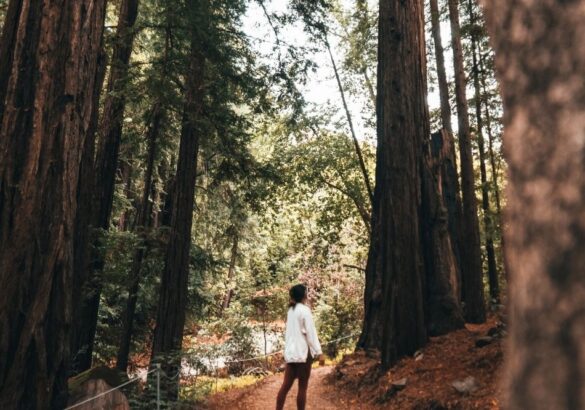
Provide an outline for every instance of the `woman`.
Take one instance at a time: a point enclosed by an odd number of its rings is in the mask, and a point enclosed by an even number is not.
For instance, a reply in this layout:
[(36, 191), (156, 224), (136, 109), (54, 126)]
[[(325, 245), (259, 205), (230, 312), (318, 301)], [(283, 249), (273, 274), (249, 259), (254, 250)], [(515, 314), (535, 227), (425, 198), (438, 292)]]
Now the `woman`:
[(313, 358), (317, 359), (322, 353), (316, 330), (310, 309), (305, 303), (307, 298), (307, 288), (303, 285), (299, 284), (292, 287), (289, 292), (290, 296), (290, 304), (287, 317), (284, 357), (286, 365), (284, 380), (277, 397), (277, 410), (282, 410), (288, 393), (296, 378), (299, 378), (297, 401), (297, 410), (305, 410), (306, 396)]

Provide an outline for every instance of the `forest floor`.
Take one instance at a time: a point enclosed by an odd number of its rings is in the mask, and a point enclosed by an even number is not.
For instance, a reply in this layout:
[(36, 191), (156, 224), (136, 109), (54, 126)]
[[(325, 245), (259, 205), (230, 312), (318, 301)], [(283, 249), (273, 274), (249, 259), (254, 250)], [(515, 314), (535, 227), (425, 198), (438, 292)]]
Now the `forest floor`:
[[(502, 360), (502, 337), (506, 332), (496, 317), (491, 317), (486, 324), (478, 325), (468, 325), (463, 329), (444, 336), (431, 338), (429, 344), (414, 358), (410, 357), (400, 360), (389, 372), (380, 372), (377, 359), (360, 352), (345, 356), (337, 366), (318, 367), (313, 369), (308, 392), (307, 410), (352, 409), (359, 410), (384, 409), (499, 409), (501, 393), (499, 386)], [(276, 374), (265, 378), (254, 385), (217, 394), (209, 397), (205, 409), (212, 410), (244, 409), (249, 410), (268, 410), (274, 408), (276, 396), (282, 382), (283, 374)], [(285, 409), (295, 409), (296, 382), (287, 399)], [(495, 336), (490, 339), (484, 339), (489, 333)]]

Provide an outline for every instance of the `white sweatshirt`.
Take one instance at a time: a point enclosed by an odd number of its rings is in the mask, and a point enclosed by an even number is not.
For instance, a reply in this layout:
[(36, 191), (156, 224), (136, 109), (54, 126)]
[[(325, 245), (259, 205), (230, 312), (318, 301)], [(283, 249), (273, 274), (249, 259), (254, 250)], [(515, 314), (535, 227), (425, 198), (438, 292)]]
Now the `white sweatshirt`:
[(310, 308), (301, 303), (297, 303), (295, 307), (288, 310), (285, 339), (284, 359), (288, 363), (306, 363), (310, 348), (311, 356), (314, 358), (322, 354), (321, 346), (317, 334)]

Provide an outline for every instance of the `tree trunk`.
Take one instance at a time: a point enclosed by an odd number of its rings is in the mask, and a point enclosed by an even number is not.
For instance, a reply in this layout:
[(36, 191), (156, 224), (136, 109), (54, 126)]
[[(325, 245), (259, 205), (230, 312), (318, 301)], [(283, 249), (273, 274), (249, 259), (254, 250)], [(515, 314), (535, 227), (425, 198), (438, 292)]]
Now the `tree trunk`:
[[(485, 142), (483, 133), (482, 100), (480, 81), (480, 76), (477, 53), (477, 41), (475, 35), (475, 30), (471, 30), (472, 57), (473, 67), (472, 67), (475, 96), (475, 106), (477, 126), (477, 138), (479, 154), (483, 217), (484, 221), (485, 240), (488, 268), (488, 276), (490, 296), (491, 301), (499, 303), (499, 283), (497, 266), (493, 239), (494, 229), (492, 221), (492, 214), (489, 197), (489, 187), (487, 177), (485, 146)], [(471, 26), (476, 25), (476, 18), (473, 9), (473, 2), (468, 0), (468, 10)]]
[(148, 152), (142, 196), (140, 202), (140, 209), (138, 210), (133, 229), (139, 236), (143, 236), (140, 244), (134, 254), (130, 275), (130, 284), (128, 292), (128, 297), (120, 343), (116, 363), (116, 367), (120, 370), (126, 372), (128, 364), (133, 327), (134, 317), (137, 303), (141, 274), (142, 261), (146, 255), (148, 248), (145, 237), (147, 233), (146, 231), (150, 223), (152, 211), (152, 203), (149, 199), (152, 189), (154, 169), (158, 140), (164, 117), (164, 112), (161, 104), (157, 102), (152, 110), (152, 119), (147, 134)]
[(585, 53), (583, 47), (585, 35), (585, 0), (568, 1), (548, 0), (535, 1), (513, 0), (492, 0), (484, 3), (488, 25), (496, 55), (496, 69), (502, 86), (504, 109), (504, 150), (509, 166), (508, 203), (505, 211), (506, 229), (506, 257), (510, 273), (510, 331), (507, 367), (508, 409), (585, 409), (585, 310), (583, 304), (585, 297), (585, 223), (585, 180), (583, 176), (585, 129)]
[(437, 68), (438, 81), (440, 98), (442, 126), (450, 133), (452, 133), (451, 112), (449, 97), (449, 92), (446, 74), (444, 56), (440, 26), (440, 13), (438, 4), (438, 0), (430, 0), (432, 34), (434, 45)]
[(231, 283), (235, 274), (236, 262), (238, 251), (238, 236), (237, 232), (234, 232), (232, 242), (231, 255), (229, 267), (228, 272), (228, 290), (224, 298), (222, 305), (222, 312), (229, 307), (233, 293), (233, 289)]
[(96, 136), (99, 113), (99, 101), (105, 77), (107, 62), (107, 57), (102, 43), (100, 47), (101, 51), (99, 57), (93, 96), (93, 111), (84, 146), (80, 167), (80, 172), (78, 186), (78, 207), (76, 216), (74, 233), (75, 237), (73, 246), (74, 246), (73, 306), (77, 307), (73, 311), (73, 320), (71, 342), (71, 348), (73, 355), (70, 365), (70, 373), (75, 374), (79, 373), (76, 348), (79, 344), (77, 331), (81, 326), (80, 306), (82, 302), (83, 286), (87, 278), (87, 268), (89, 261), (90, 251), (89, 247), (90, 241), (90, 226), (93, 207), (93, 186), (94, 176), (93, 171)]
[[(422, 148), (423, 142), (429, 136), (429, 120), (426, 102), (426, 77), (423, 5), (421, 1), (406, 3), (385, 0), (380, 2), (378, 64), (378, 102), (377, 106), (378, 136), (376, 182), (372, 220), (372, 236), (366, 276), (366, 321), (371, 320), (374, 314), (378, 322), (364, 324), (364, 333), (360, 341), (365, 346), (376, 346), (377, 342), (371, 338), (381, 335), (382, 364), (386, 369), (402, 356), (411, 354), (425, 344), (427, 339), (424, 320), (422, 294), (422, 282), (424, 274), (420, 232), (421, 199), (420, 195)], [(381, 294), (373, 287), (380, 285)]]
[(475, 193), (475, 182), (467, 101), (466, 96), (466, 82), (464, 69), (459, 20), (458, 0), (448, 0), (450, 17), (454, 62), (456, 99), (458, 116), (458, 130), (461, 167), (462, 199), (463, 210), (461, 248), (462, 295), (465, 306), (464, 313), (467, 321), (473, 323), (485, 323), (486, 315), (484, 298), (479, 226)]
[(373, 192), (371, 186), (370, 180), (361, 149), (354, 128), (351, 114), (346, 101), (343, 86), (339, 74), (327, 37), (325, 37), (325, 43), (334, 72), (340, 95), (348, 123), (358, 161), (364, 182), (368, 195), (369, 202), (371, 203), (373, 199)]
[[(456, 293), (460, 300), (461, 294), (460, 290), (461, 280), (461, 223), (463, 219), (460, 190), (455, 152), (455, 147), (452, 137), (448, 137), (452, 152), (453, 153), (443, 158), (444, 170), (442, 177), (444, 187), (443, 194), (448, 213), (448, 224), (451, 237), (451, 243), (456, 261), (458, 284)], [(451, 118), (452, 113), (450, 103), (449, 89), (447, 80), (444, 57), (444, 52), (440, 27), (440, 12), (438, 0), (430, 0), (432, 33), (435, 51), (441, 107), (441, 112), (442, 126), (451, 135), (453, 134)], [(431, 143), (432, 147), (437, 143), (442, 147), (444, 138), (447, 143), (446, 137), (440, 132), (437, 136), (441, 139)], [(436, 153), (441, 152), (439, 148)], [(449, 183), (449, 187), (444, 185)]]
[(38, 409), (63, 408), (67, 402), (67, 368), (69, 356), (69, 330), (72, 322), (73, 256), (74, 223), (77, 210), (77, 191), (81, 158), (95, 103), (93, 96), (104, 21), (105, 2), (96, 0), (60, 0), (48, 1), (12, 0), (9, 7), (12, 17), (7, 22), (2, 40), (2, 56), (11, 56), (0, 61), (3, 115), (0, 125), (0, 279), (5, 297), (0, 298), (0, 408)]
[[(124, 87), (128, 73), (128, 66), (133, 45), (134, 35), (133, 27), (137, 17), (138, 9), (138, 0), (123, 0), (121, 4), (108, 84), (107, 93), (101, 125), (101, 131), (94, 171), (95, 178), (94, 193), (94, 212), (92, 218), (92, 228), (108, 230), (110, 221), (122, 128), (125, 105)], [(103, 268), (103, 256), (96, 252), (92, 252), (92, 260), (90, 264), (87, 284), (88, 290), (81, 308), (82, 324), (78, 330), (79, 340), (76, 348), (78, 360), (79, 372), (88, 369), (91, 365), (101, 290), (101, 279), (99, 273)], [(97, 240), (94, 246), (99, 246), (99, 234)]]
[[(187, 298), (192, 225), (197, 161), (199, 146), (199, 133), (196, 124), (201, 114), (204, 95), (204, 59), (201, 49), (201, 41), (198, 37), (198, 32), (193, 32), (191, 43), (190, 67), (187, 75), (185, 89), (185, 100), (174, 194), (171, 211), (170, 235), (165, 256), (165, 266), (162, 272), (156, 323), (154, 332), (151, 364), (161, 363), (161, 368), (168, 377), (174, 376), (180, 369), (180, 355), (182, 344)], [(163, 389), (168, 400), (176, 400), (178, 396), (178, 378), (164, 380)], [(203, 21), (207, 20), (208, 6), (205, 0), (189, 0), (189, 6)], [(200, 26), (197, 30), (205, 30)]]
[[(444, 202), (442, 177), (445, 159), (449, 161), (451, 153), (451, 145), (443, 142), (441, 150), (435, 153), (426, 145), (421, 169), (422, 175), (422, 211), (421, 230), (425, 270), (426, 274), (424, 290), (425, 300), (425, 317), (428, 331), (430, 336), (438, 336), (464, 327), (464, 322), (458, 298), (458, 284), (457, 267), (448, 227), (448, 212)], [(451, 135), (445, 131), (444, 135)]]

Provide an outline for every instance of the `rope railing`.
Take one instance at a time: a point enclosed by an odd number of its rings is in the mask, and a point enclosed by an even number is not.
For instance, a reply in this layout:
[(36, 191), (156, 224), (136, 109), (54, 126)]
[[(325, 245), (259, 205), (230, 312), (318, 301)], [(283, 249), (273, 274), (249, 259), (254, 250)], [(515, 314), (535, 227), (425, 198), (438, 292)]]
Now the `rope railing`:
[[(162, 373), (160, 364), (157, 363), (155, 368), (149, 371), (144, 375), (135, 377), (119, 385), (97, 395), (65, 408), (65, 410), (71, 410), (111, 393), (137, 381), (142, 380), (142, 378), (149, 375), (149, 374), (156, 373), (157, 379), (157, 386), (156, 390), (157, 396), (157, 410), (160, 410), (160, 380), (162, 376), (169, 380), (179, 379), (181, 375), (181, 370), (178, 371), (177, 374), (170, 376)], [(284, 353), (284, 350), (280, 350), (258, 356), (242, 359), (227, 361), (223, 362), (224, 365), (236, 363), (240, 363), (259, 360), (269, 357)], [(334, 343), (357, 336), (358, 332), (353, 334), (344, 336), (322, 344), (322, 346), (327, 346)], [(219, 369), (217, 357), (216, 359), (214, 369), (214, 376), (216, 380), (216, 391), (217, 389), (218, 369)], [(183, 357), (192, 355), (186, 353)]]
[(96, 399), (104, 396), (122, 388), (123, 387), (142, 379), (142, 377), (147, 376), (152, 373), (157, 372), (157, 409), (160, 409), (160, 365), (157, 364), (156, 368), (149, 371), (143, 376), (139, 376), (131, 379), (119, 385), (97, 395), (75, 404), (65, 408), (65, 410), (73, 409), (88, 403)]

